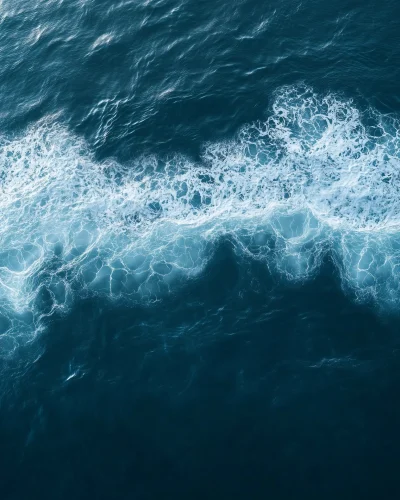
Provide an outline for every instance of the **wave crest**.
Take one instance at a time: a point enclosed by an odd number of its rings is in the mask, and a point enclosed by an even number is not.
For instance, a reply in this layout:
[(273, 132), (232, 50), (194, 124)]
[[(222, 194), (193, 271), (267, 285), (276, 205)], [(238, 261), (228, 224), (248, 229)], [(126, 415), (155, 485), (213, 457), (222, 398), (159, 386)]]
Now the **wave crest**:
[(232, 141), (204, 145), (201, 162), (197, 163), (178, 155), (171, 158), (141, 157), (127, 167), (112, 161), (97, 163), (84, 142), (59, 125), (42, 122), (17, 139), (0, 139), (0, 347), (14, 345), (38, 331), (44, 317), (58, 310), (68, 310), (76, 296), (104, 294), (114, 299), (149, 301), (160, 299), (181, 281), (199, 274), (211, 256), (214, 242), (225, 233), (234, 239), (236, 251), (263, 260), (273, 269), (292, 279), (305, 279), (313, 276), (326, 252), (332, 253), (345, 285), (355, 290), (360, 298), (372, 297), (383, 304), (397, 304), (399, 300), (400, 197), (399, 120), (370, 109), (361, 113), (352, 102), (333, 95), (317, 96), (310, 88), (286, 87), (276, 93), (267, 120), (244, 127)]

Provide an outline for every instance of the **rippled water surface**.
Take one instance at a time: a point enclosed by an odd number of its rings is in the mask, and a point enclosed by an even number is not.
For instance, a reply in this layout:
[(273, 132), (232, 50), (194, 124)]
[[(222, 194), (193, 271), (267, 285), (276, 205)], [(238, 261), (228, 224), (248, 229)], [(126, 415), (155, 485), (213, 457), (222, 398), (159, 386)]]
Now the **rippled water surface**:
[(0, 498), (6, 500), (40, 499), (267, 498), (396, 498), (400, 407), (396, 401), (399, 381), (400, 229), (400, 105), (398, 88), (400, 61), (400, 8), (396, 2), (342, 0), (318, 1), (70, 0), (0, 0)]

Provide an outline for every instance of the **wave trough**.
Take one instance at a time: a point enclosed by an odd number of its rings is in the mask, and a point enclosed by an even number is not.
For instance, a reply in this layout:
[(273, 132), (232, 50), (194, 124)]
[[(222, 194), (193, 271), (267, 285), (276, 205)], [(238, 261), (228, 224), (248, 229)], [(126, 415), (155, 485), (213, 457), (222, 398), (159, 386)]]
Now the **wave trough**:
[(329, 252), (337, 265), (344, 287), (353, 289), (360, 300), (372, 298), (381, 304), (396, 306), (400, 300), (400, 157), (399, 120), (370, 109), (361, 113), (352, 102), (333, 95), (318, 96), (308, 87), (285, 87), (276, 93), (266, 121), (245, 126), (232, 141), (205, 145), (199, 164), (179, 155), (166, 159), (151, 157), (139, 158), (128, 166), (112, 161), (97, 163), (83, 141), (58, 124), (43, 121), (18, 138), (0, 138), (0, 349), (5, 355), (40, 331), (43, 319), (56, 311), (68, 311), (75, 298), (99, 294), (120, 300), (149, 301), (158, 300), (181, 282), (199, 274), (212, 256), (214, 244), (221, 236), (230, 235), (238, 255), (245, 254), (264, 261), (273, 270), (292, 280), (305, 280), (315, 273), (324, 255)]

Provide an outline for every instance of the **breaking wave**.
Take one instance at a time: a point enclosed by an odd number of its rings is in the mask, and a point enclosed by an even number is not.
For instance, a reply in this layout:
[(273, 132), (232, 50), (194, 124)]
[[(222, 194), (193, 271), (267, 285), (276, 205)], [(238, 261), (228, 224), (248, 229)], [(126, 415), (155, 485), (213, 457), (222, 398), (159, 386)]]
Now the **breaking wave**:
[(159, 300), (182, 282), (199, 274), (212, 256), (215, 243), (222, 235), (230, 235), (238, 255), (245, 254), (264, 261), (270, 268), (292, 280), (309, 279), (317, 270), (323, 257), (329, 252), (335, 262), (345, 288), (351, 288), (360, 300), (373, 299), (382, 305), (395, 306), (400, 302), (400, 120), (371, 109), (361, 112), (351, 101), (332, 95), (318, 96), (310, 88), (286, 87), (276, 93), (266, 121), (245, 126), (231, 142), (205, 144), (201, 161), (197, 163), (179, 155), (166, 159), (151, 157), (137, 159), (130, 165), (121, 165), (116, 162), (97, 163), (83, 141), (58, 124), (43, 121), (18, 138), (0, 138), (0, 351), (8, 354), (20, 343), (30, 339), (40, 330), (44, 317), (69, 309), (75, 298), (100, 294), (116, 300), (147, 301)]

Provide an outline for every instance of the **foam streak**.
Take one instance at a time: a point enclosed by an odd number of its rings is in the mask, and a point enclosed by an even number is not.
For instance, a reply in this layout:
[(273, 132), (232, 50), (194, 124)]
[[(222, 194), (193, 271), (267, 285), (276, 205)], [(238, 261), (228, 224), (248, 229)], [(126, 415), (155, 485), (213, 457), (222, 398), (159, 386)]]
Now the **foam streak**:
[(237, 251), (265, 261), (271, 268), (291, 279), (307, 279), (315, 273), (324, 254), (329, 251), (333, 255), (345, 285), (355, 290), (360, 298), (373, 297), (381, 303), (394, 304), (399, 303), (400, 225), (400, 195), (399, 122), (372, 110), (362, 113), (350, 102), (331, 95), (318, 97), (309, 88), (283, 88), (277, 93), (268, 120), (242, 128), (235, 140), (223, 143), (206, 144), (200, 165), (178, 155), (167, 160), (154, 157), (140, 158), (128, 167), (113, 162), (97, 163), (83, 142), (58, 124), (40, 123), (18, 139), (0, 139), (0, 344), (8, 347), (40, 329), (41, 319), (57, 310), (68, 310), (75, 297), (99, 294), (122, 300), (158, 300), (180, 282), (200, 273), (212, 254), (213, 241), (227, 233), (234, 239)]

